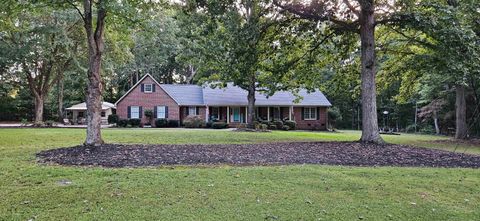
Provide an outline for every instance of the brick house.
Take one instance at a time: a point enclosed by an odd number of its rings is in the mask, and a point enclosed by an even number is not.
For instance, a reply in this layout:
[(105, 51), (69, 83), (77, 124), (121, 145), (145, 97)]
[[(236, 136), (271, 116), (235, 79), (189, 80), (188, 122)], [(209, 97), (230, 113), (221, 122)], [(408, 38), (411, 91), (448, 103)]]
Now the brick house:
[[(247, 91), (228, 83), (226, 88), (218, 88), (202, 87), (197, 85), (159, 84), (151, 75), (147, 74), (141, 79), (116, 102), (117, 115), (122, 119), (129, 119), (134, 118), (141, 119), (142, 123), (147, 123), (148, 119), (144, 115), (144, 111), (148, 109), (153, 111), (155, 119), (165, 118), (171, 120), (177, 120), (181, 123), (188, 115), (198, 115), (206, 121), (214, 120), (227, 122), (231, 128), (243, 123), (247, 123)], [(327, 108), (331, 106), (327, 98), (319, 91), (309, 93), (305, 90), (300, 90), (299, 95), (303, 98), (296, 102), (296, 97), (292, 93), (283, 91), (275, 93), (273, 96), (268, 97), (261, 93), (256, 93), (256, 119), (269, 121), (276, 120), (292, 120), (296, 121), (298, 129), (313, 130), (325, 130), (327, 127)]]

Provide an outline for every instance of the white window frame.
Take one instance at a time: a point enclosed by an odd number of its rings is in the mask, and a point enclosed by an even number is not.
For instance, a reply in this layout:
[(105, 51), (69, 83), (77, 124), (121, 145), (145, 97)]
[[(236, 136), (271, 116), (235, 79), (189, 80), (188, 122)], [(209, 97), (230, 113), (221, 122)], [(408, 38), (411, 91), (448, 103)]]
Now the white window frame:
[[(144, 84), (144, 93), (152, 93), (153, 91), (153, 84)], [(149, 86), (149, 90), (147, 90), (147, 86)]]
[(166, 106), (157, 106), (157, 119), (165, 119), (166, 117)]
[(317, 108), (315, 107), (304, 107), (304, 113), (303, 111), (304, 120), (317, 120)]
[(197, 110), (196, 106), (189, 106), (188, 109), (188, 114), (189, 116), (193, 116), (198, 115), (197, 111), (195, 110)]
[[(140, 106), (131, 106), (130, 109), (130, 118), (133, 119), (140, 119)], [(135, 108), (136, 110), (136, 111), (135, 113), (134, 110)], [(134, 113), (137, 115), (135, 116), (134, 117)]]

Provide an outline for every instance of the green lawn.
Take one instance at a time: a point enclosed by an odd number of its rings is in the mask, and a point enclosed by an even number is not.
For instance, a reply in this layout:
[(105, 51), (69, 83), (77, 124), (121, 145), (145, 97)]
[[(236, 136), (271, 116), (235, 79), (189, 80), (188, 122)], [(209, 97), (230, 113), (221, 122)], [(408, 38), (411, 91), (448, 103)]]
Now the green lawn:
[[(240, 167), (222, 166), (205, 168), (177, 167), (130, 169), (82, 168), (39, 165), (35, 163), (35, 153), (41, 150), (57, 147), (76, 145), (83, 141), (85, 132), (81, 129), (0, 129), (0, 220), (141, 220), (342, 220), (480, 220), (480, 169), (468, 169), (399, 168), (395, 167), (371, 168), (307, 165), (255, 167)], [(258, 133), (242, 133), (226, 131), (135, 129), (108, 129), (103, 132), (106, 142), (131, 143), (236, 143), (284, 141), (319, 141), (330, 140), (339, 141), (358, 140), (360, 133), (352, 131), (336, 133), (288, 132)], [(452, 145), (437, 145), (431, 140), (448, 139), (443, 137), (412, 135), (384, 136), (388, 142), (454, 150)], [(461, 152), (480, 153), (480, 147), (459, 146), (457, 150)], [(71, 180), (71, 185), (59, 185), (60, 180)]]

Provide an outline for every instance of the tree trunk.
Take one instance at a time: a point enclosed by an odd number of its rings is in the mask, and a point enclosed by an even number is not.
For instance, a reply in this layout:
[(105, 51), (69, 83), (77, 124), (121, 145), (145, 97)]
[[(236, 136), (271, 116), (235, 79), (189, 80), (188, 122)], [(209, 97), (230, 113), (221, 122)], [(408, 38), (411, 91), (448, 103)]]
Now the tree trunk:
[(253, 128), (255, 127), (254, 123), (255, 117), (255, 97), (256, 85), (255, 79), (254, 75), (251, 79), (250, 84), (248, 90), (248, 97), (247, 95), (248, 101), (248, 109), (247, 107), (248, 115), (247, 119), (248, 123), (248, 128)]
[(379, 133), (378, 126), (376, 99), (376, 88), (375, 77), (376, 73), (375, 62), (375, 51), (374, 32), (375, 28), (374, 13), (374, 4), (373, 0), (364, 0), (360, 2), (361, 6), (360, 21), (361, 51), (361, 87), (362, 95), (361, 93), (362, 101), (362, 132), (361, 141), (364, 142), (383, 143), (384, 142)]
[(86, 104), (87, 106), (87, 136), (84, 144), (88, 146), (97, 146), (104, 143), (101, 137), (101, 110), (103, 86), (100, 72), (102, 56), (104, 49), (104, 40), (103, 40), (106, 11), (103, 0), (99, 0), (97, 4), (98, 8), (97, 9), (96, 26), (95, 30), (93, 29), (92, 2), (88, 0), (84, 0), (84, 25), (87, 37), (89, 66), (87, 73), (88, 80)]
[(57, 109), (58, 115), (58, 122), (63, 123), (64, 116), (63, 107), (64, 89), (64, 84), (63, 77), (59, 77), (57, 84), (58, 88), (58, 111)]
[(36, 96), (34, 97), (35, 101), (35, 114), (34, 125), (40, 125), (43, 123), (43, 119), (44, 103), (44, 97), (42, 96)]
[(455, 103), (456, 111), (456, 128), (455, 139), (466, 139), (468, 134), (468, 129), (466, 121), (466, 101), (465, 90), (465, 86), (461, 85), (456, 85), (456, 105)]
[(433, 110), (433, 117), (434, 123), (436, 134), (437, 135), (441, 134), (440, 133), (440, 130), (438, 120), (438, 115), (436, 110)]

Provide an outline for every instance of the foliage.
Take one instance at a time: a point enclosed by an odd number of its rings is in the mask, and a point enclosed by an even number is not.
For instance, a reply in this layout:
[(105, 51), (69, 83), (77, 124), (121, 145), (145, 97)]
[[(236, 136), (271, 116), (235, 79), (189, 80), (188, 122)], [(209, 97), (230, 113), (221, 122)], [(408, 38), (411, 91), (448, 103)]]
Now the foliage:
[(139, 127), (143, 126), (141, 124), (141, 119), (128, 119), (128, 125), (130, 125), (132, 127)]
[(109, 124), (114, 124), (118, 123), (119, 119), (119, 116), (115, 114), (112, 114), (108, 116), (108, 120), (107, 118)]
[(296, 123), (297, 122), (288, 120), (284, 122), (284, 125), (289, 127), (289, 129), (294, 130), (296, 129)]
[(117, 126), (122, 127), (127, 127), (128, 123), (129, 125), (129, 120), (127, 119), (119, 119), (117, 125)]
[(178, 127), (180, 126), (180, 122), (177, 120), (168, 120), (168, 127), (175, 128), (173, 127)]
[(268, 124), (268, 129), (272, 130), (276, 130), (279, 128), (275, 125), (277, 124)]
[(276, 127), (278, 129), (282, 129), (284, 125), (282, 121), (278, 120), (276, 120), (272, 122)]
[(205, 121), (199, 116), (187, 116), (183, 121), (184, 126), (187, 128), (200, 128), (205, 127)]
[(282, 130), (283, 130), (287, 131), (291, 129), (288, 125), (284, 125), (282, 128)]
[(159, 128), (163, 128), (168, 127), (168, 120), (166, 119), (156, 119), (155, 122), (155, 127)]
[(228, 124), (225, 122), (213, 122), (211, 126), (211, 128), (216, 129), (224, 129), (228, 127)]

